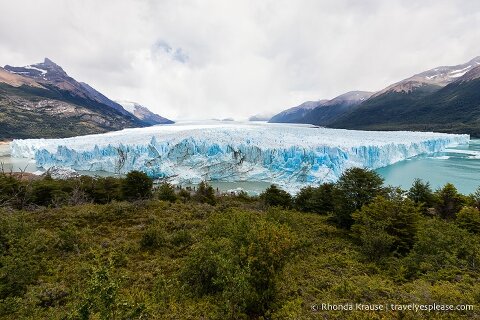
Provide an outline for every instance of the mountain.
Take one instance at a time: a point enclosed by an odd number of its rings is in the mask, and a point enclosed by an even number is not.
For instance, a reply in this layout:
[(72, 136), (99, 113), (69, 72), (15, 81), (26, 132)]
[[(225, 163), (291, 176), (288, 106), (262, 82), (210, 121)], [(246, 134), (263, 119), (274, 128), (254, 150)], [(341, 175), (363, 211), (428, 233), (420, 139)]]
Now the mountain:
[(122, 107), (88, 85), (77, 81), (71, 77), (58, 65), (47, 58), (43, 62), (22, 67), (6, 66), (0, 69), (0, 139), (27, 138), (57, 138), (119, 130), (124, 128), (149, 126), (149, 124), (131, 114)]
[(249, 117), (248, 120), (249, 121), (268, 121), (276, 114), (272, 113), (259, 113)]
[(150, 111), (147, 107), (141, 105), (135, 102), (127, 101), (116, 101), (116, 103), (120, 104), (124, 109), (139, 119), (151, 125), (164, 124), (170, 124), (174, 123), (173, 121), (163, 117)]
[(455, 81), (480, 64), (480, 56), (479, 56), (463, 64), (452, 66), (443, 66), (434, 68), (415, 75), (389, 86), (375, 94), (374, 97), (382, 95), (386, 93), (391, 93), (395, 92), (400, 93), (408, 93), (416, 90), (417, 89), (424, 89), (426, 87), (438, 88), (443, 87)]
[(290, 108), (279, 113), (273, 116), (268, 122), (271, 123), (304, 123), (303, 120), (306, 114), (311, 110), (319, 106), (328, 101), (329, 100), (321, 100), (317, 101), (309, 101), (305, 102), (298, 106)]
[(343, 115), (353, 110), (366, 100), (373, 94), (372, 92), (358, 91), (351, 91), (326, 102), (319, 106), (309, 111), (302, 119), (302, 123), (307, 123), (322, 126), (327, 126)]
[(276, 122), (305, 123), (326, 126), (344, 114), (352, 110), (366, 100), (373, 94), (372, 92), (358, 91), (351, 91), (329, 100), (321, 100), (314, 103), (310, 102), (307, 102), (299, 106), (284, 111), (278, 115), (272, 118), (269, 122)]
[(465, 64), (449, 67), (440, 67), (419, 74), (390, 86), (379, 92), (363, 103), (359, 107), (336, 120), (330, 126), (336, 128), (371, 130), (406, 130), (435, 131), (453, 133), (468, 133), (475, 137), (480, 137), (480, 56)]

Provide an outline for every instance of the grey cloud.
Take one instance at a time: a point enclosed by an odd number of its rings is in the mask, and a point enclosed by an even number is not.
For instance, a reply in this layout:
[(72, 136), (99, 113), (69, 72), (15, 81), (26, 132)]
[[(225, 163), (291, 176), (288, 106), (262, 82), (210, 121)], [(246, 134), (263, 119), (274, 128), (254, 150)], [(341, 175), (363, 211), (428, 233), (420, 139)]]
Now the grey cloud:
[(156, 55), (159, 51), (167, 54), (171, 56), (172, 59), (181, 63), (185, 63), (187, 62), (189, 58), (187, 53), (182, 50), (182, 48), (172, 48), (166, 41), (162, 40), (157, 40), (152, 47), (152, 51), (153, 55)]
[(40, 61), (45, 57), (51, 58), (78, 80), (87, 82), (111, 98), (137, 101), (150, 107), (162, 115), (173, 118), (245, 118), (256, 113), (278, 111), (305, 101), (332, 97), (350, 90), (377, 90), (420, 71), (437, 66), (464, 62), (480, 54), (480, 2), (464, 0), (388, 0), (340, 0), (336, 1), (302, 0), (297, 1), (211, 0), (202, 1), (152, 0), (64, 0), (18, 0), (2, 1), (0, 25), (0, 64), (23, 65)]

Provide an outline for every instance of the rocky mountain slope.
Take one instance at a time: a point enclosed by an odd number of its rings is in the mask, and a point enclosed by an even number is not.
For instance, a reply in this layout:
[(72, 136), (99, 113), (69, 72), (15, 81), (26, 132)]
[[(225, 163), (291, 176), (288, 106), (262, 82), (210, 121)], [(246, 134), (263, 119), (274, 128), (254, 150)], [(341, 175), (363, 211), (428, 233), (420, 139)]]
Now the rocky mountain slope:
[(5, 140), (16, 138), (44, 138), (63, 137), (99, 133), (133, 127), (143, 127), (151, 124), (138, 118), (130, 113), (117, 103), (111, 100), (87, 84), (78, 81), (71, 77), (58, 65), (46, 58), (44, 62), (22, 67), (6, 66), (0, 69), (0, 139)]

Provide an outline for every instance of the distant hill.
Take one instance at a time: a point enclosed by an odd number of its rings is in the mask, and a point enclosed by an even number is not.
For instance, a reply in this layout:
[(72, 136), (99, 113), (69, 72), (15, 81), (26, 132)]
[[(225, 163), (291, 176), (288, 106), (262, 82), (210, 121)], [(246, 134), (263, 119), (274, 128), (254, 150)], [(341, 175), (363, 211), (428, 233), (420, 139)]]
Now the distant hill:
[(434, 131), (454, 133), (467, 133), (480, 138), (480, 57), (476, 57), (468, 62), (453, 66), (441, 66), (414, 75), (408, 78), (393, 84), (375, 93), (358, 91), (350, 92), (328, 101), (308, 102), (282, 112), (272, 118), (269, 122), (305, 123), (336, 128), (368, 130), (407, 130)]
[(361, 91), (353, 91), (341, 95), (331, 100), (322, 100), (314, 102), (306, 102), (296, 107), (284, 111), (273, 117), (269, 122), (286, 123), (305, 123), (323, 126), (327, 126), (339, 117), (352, 110), (357, 106), (370, 97), (374, 93)]
[(72, 78), (58, 65), (47, 58), (43, 62), (22, 67), (6, 66), (0, 69), (0, 139), (4, 140), (16, 138), (58, 138), (97, 133), (133, 127), (143, 127), (151, 124), (140, 119), (126, 111), (122, 106), (108, 98), (87, 84), (79, 82)]
[(258, 113), (248, 118), (248, 121), (268, 121), (276, 114), (272, 113)]
[(164, 124), (171, 124), (175, 122), (152, 112), (146, 107), (138, 103), (129, 101), (115, 101), (119, 104), (126, 110), (133, 115), (139, 119), (151, 125)]
[(322, 105), (324, 103), (328, 102), (328, 100), (320, 100), (318, 101), (309, 101), (305, 102), (300, 105), (290, 108), (279, 113), (273, 116), (268, 122), (273, 123), (304, 123), (305, 117), (311, 110), (317, 107)]
[(465, 64), (449, 67), (439, 67), (419, 74), (390, 86), (378, 92), (354, 110), (345, 114), (329, 125), (336, 128), (371, 130), (409, 130), (434, 131), (456, 133), (467, 133), (476, 137), (480, 137), (480, 56)]

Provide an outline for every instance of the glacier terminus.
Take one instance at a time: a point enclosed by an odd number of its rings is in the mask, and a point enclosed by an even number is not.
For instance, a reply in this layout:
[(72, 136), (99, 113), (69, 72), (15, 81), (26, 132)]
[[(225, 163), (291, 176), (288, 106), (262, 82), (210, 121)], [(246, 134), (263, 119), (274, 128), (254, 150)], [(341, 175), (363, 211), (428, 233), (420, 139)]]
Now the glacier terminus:
[(114, 132), (61, 139), (35, 139), (15, 140), (10, 143), (12, 157), (33, 158), (38, 168), (60, 167), (83, 171), (105, 171), (114, 174), (123, 174), (133, 170), (140, 170), (154, 178), (178, 184), (195, 184), (203, 180), (212, 181), (259, 181), (273, 183), (292, 192), (298, 191), (301, 187), (335, 181), (347, 168), (356, 167), (376, 169), (422, 154), (430, 154), (442, 151), (446, 148), (469, 142), (470, 136), (439, 133), (399, 131), (361, 131), (323, 128), (307, 125), (294, 125), (245, 122), (182, 123), (144, 128), (127, 129)]

